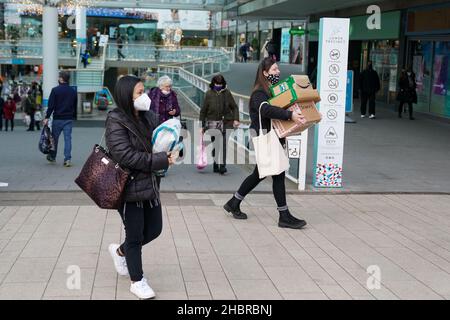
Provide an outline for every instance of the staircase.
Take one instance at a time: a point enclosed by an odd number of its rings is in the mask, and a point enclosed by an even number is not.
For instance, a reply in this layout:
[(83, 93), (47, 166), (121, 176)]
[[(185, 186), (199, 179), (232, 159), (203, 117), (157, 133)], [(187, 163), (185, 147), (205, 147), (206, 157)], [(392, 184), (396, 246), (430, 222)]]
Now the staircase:
[(78, 93), (90, 93), (97, 92), (103, 89), (104, 76), (105, 66), (105, 57), (107, 50), (107, 44), (106, 42), (105, 47), (101, 48), (100, 55), (96, 57), (91, 57), (91, 63), (84, 68), (84, 66), (81, 62), (81, 45), (78, 46), (77, 51), (77, 55), (78, 57), (76, 70), (74, 70), (74, 77), (72, 84), (76, 86)]

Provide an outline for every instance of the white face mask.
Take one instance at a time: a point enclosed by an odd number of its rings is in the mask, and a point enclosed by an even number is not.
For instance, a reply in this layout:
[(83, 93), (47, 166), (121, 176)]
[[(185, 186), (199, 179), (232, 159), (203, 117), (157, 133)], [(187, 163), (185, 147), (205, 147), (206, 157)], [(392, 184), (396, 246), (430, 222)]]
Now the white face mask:
[(169, 90), (161, 90), (162, 94), (167, 95), (169, 95), (171, 91)]
[(151, 104), (151, 100), (148, 95), (144, 93), (140, 96), (134, 101), (134, 106), (137, 111), (149, 111), (150, 109)]

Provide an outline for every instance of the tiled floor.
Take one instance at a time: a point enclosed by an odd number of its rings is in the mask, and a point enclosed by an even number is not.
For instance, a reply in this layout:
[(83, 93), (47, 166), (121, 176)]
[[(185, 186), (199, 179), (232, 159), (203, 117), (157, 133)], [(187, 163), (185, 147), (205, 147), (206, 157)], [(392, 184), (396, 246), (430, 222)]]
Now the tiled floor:
[[(248, 221), (234, 220), (222, 210), (221, 206), (228, 196), (213, 194), (165, 194), (163, 235), (143, 249), (144, 273), (160, 299), (450, 299), (450, 195), (289, 195), (289, 202), (292, 213), (307, 220), (308, 225), (303, 231), (277, 228), (277, 215), (271, 195), (259, 194), (249, 196), (241, 208), (249, 214)], [(116, 274), (107, 248), (111, 242), (118, 242), (124, 236), (119, 215), (114, 211), (101, 210), (90, 205), (44, 206), (22, 206), (18, 205), (0, 206), (0, 299), (136, 299), (129, 291), (129, 280)], [(379, 271), (381, 284), (367, 273)]]

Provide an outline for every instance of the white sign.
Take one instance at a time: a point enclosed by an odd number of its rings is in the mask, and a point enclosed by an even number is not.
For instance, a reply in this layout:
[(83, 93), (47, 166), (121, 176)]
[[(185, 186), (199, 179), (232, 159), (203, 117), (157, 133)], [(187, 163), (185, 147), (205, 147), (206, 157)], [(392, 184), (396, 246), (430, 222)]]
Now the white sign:
[(299, 159), (300, 157), (300, 155), (301, 141), (297, 139), (289, 139), (287, 140), (288, 148), (288, 155), (290, 159)]
[(99, 42), (99, 46), (102, 47), (106, 46), (106, 45), (108, 41), (109, 36), (107, 35), (101, 35), (100, 38)]
[(321, 101), (318, 107), (323, 116), (322, 122), (315, 126), (316, 146), (315, 150), (314, 187), (342, 187), (342, 176), (345, 118), (347, 71), (349, 37), (349, 19), (345, 18), (323, 18), (320, 20), (319, 41), (318, 82), (318, 88), (321, 97)]

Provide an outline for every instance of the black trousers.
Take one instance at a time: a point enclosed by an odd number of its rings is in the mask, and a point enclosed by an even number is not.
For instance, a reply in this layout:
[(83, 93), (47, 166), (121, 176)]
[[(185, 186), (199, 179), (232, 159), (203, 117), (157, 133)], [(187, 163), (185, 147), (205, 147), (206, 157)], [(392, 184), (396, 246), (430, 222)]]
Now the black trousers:
[(3, 116), (0, 112), (0, 131), (4, 130), (3, 129)]
[(38, 121), (35, 120), (35, 113), (31, 113), (33, 114), (30, 114), (30, 120), (31, 118), (30, 124), (28, 130), (33, 131), (36, 126), (36, 130), (40, 130), (40, 126)]
[(117, 50), (118, 58), (118, 59), (122, 58), (125, 59), (125, 57), (122, 52), (121, 50), (123, 49), (119, 49)]
[(365, 115), (366, 114), (367, 102), (369, 102), (369, 114), (372, 115), (372, 114), (375, 115), (375, 93), (366, 93), (362, 92), (361, 95), (361, 115)]
[(10, 121), (11, 125), (11, 131), (13, 131), (14, 127), (14, 119), (11, 120), (5, 119), (5, 131), (8, 131), (8, 124)]
[[(272, 187), (274, 197), (277, 204), (278, 208), (283, 208), (287, 206), (286, 201), (285, 176), (285, 172), (280, 174), (272, 177), (273, 184)], [(244, 180), (239, 189), (238, 192), (243, 198), (252, 191), (259, 183), (266, 178), (260, 179), (259, 176), (258, 168), (256, 165), (253, 173)]]
[(413, 106), (411, 102), (401, 101), (400, 102), (398, 110), (398, 113), (399, 117), (400, 117), (403, 111), (403, 107), (405, 103), (407, 103), (409, 108), (409, 117), (411, 118), (413, 114)]
[(142, 247), (158, 237), (161, 233), (162, 229), (162, 210), (160, 205), (158, 206), (151, 207), (149, 201), (145, 201), (141, 202), (126, 202), (119, 211), (120, 214), (125, 227), (125, 241), (120, 247), (121, 252), (125, 254), (125, 256), (129, 272), (131, 281), (139, 281), (143, 279), (142, 258)]

